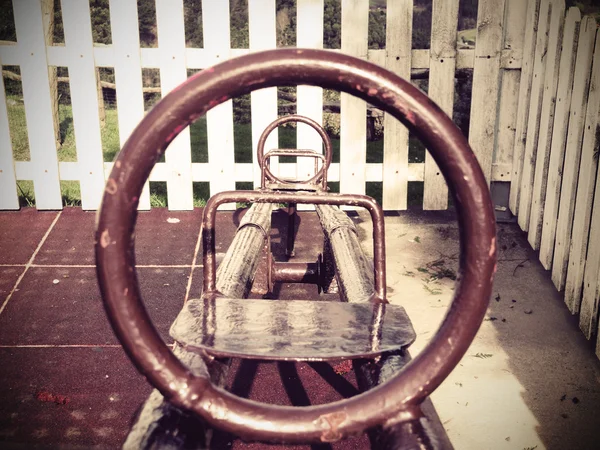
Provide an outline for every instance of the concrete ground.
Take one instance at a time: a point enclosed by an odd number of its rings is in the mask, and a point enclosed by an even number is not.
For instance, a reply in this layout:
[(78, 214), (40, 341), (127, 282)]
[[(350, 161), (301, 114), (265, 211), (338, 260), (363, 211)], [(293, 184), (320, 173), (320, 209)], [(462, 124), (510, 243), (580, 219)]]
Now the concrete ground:
[[(0, 433), (0, 448), (118, 448), (122, 443), (137, 410), (151, 389), (131, 366), (106, 321), (96, 283), (92, 239), (95, 214), (69, 208), (60, 213), (43, 213), (28, 209), (15, 213), (0, 213)], [(600, 449), (600, 363), (555, 289), (516, 224), (498, 224), (499, 259), (498, 272), (488, 314), (471, 348), (449, 378), (431, 396), (455, 449)], [(389, 301), (405, 306), (419, 337), (410, 349), (414, 357), (434, 334), (450, 302), (458, 254), (458, 231), (451, 214), (418, 212), (386, 218)], [(195, 248), (199, 233), (200, 211), (174, 212), (159, 209), (139, 214), (136, 247), (139, 280), (146, 305), (161, 335), (169, 343), (168, 329), (185, 300), (200, 294), (201, 270)], [(351, 373), (340, 376), (338, 368), (323, 364), (270, 364), (236, 364), (230, 378), (230, 389), (254, 399), (284, 404), (317, 404), (356, 394), (355, 381)], [(314, 213), (300, 213), (296, 259), (314, 260), (322, 240)], [(225, 251), (242, 214), (221, 213), (218, 230), (219, 251)], [(281, 298), (316, 297), (316, 287), (283, 285), (278, 288)], [(285, 242), (284, 215), (276, 212), (272, 237), (273, 246)], [(366, 252), (370, 249), (370, 223), (362, 213), (355, 218)], [(318, 448), (366, 448), (364, 435), (344, 444)], [(266, 448), (221, 439), (222, 448)]]

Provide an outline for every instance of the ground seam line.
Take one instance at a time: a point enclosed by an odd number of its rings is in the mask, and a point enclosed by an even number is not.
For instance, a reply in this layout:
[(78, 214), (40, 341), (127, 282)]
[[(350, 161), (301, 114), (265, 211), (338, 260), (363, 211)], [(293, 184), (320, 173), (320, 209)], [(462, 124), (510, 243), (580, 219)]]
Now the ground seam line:
[(76, 344), (24, 344), (20, 345), (16, 344), (14, 345), (0, 345), (0, 348), (4, 349), (19, 348), (30, 348), (34, 349), (41, 348), (121, 348), (122, 346), (118, 344), (110, 345)]
[[(197, 256), (199, 252), (200, 247), (203, 228), (202, 224), (201, 224), (193, 256), (190, 274), (186, 288), (183, 304), (187, 303), (189, 296), (191, 288), (194, 271), (196, 267)], [(197, 267), (202, 267), (201, 265)]]
[(1, 315), (11, 298), (14, 293), (28, 270), (31, 266), (35, 258), (55, 225), (62, 214), (62, 209), (57, 215), (40, 241), (37, 247), (29, 260), (25, 266), (23, 271), (15, 283), (15, 284), (0, 308), (0, 313)]

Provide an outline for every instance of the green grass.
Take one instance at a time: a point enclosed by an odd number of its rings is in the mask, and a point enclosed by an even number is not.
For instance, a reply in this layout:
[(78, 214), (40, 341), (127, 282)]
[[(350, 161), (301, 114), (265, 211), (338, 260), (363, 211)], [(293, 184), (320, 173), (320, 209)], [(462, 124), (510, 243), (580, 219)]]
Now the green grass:
[[(22, 100), (16, 97), (9, 97), (8, 112), (10, 131), (15, 161), (30, 161), (30, 156), (26, 118)], [(77, 156), (72, 109), (71, 105), (59, 105), (60, 132), (62, 144), (57, 153), (59, 162), (77, 162)], [(104, 161), (113, 161), (120, 150), (117, 110), (113, 109), (105, 109), (105, 124), (101, 131)], [(203, 117), (190, 126), (190, 135), (192, 163), (208, 163), (207, 136), (206, 118)], [(251, 124), (234, 124), (235, 163), (251, 163), (253, 158)], [(81, 206), (81, 200), (79, 181), (61, 181), (61, 190), (64, 206)], [(152, 207), (168, 207), (166, 182), (151, 182), (150, 187)], [(18, 181), (18, 188), (21, 206), (35, 206), (35, 198), (32, 181)], [(367, 142), (366, 163), (383, 163), (383, 139)], [(296, 148), (296, 128), (282, 126), (278, 132), (280, 148)], [(193, 187), (194, 207), (204, 206), (210, 194), (208, 182), (195, 182)], [(409, 144), (409, 162), (423, 162), (425, 154), (423, 146), (411, 136)], [(409, 183), (409, 197), (409, 204), (418, 205), (422, 196), (422, 187), (414, 186), (423, 183)], [(382, 197), (382, 182), (367, 182), (366, 192), (380, 202)], [(340, 139), (331, 139), (333, 150), (333, 162), (340, 162)], [(330, 183), (332, 192), (339, 189), (339, 183)], [(282, 162), (294, 162), (295, 158), (282, 158)], [(245, 187), (252, 185), (247, 183)]]

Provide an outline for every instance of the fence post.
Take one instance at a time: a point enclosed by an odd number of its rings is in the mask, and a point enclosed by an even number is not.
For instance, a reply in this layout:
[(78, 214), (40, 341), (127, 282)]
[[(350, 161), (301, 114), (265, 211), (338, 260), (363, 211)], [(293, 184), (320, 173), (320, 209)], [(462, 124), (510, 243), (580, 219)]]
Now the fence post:
[(100, 128), (98, 95), (97, 90), (97, 70), (95, 66), (89, 4), (76, 0), (62, 0), (63, 7), (62, 12), (65, 37), (65, 45), (68, 50), (69, 83), (71, 96), (74, 130), (75, 134), (82, 205), (82, 209), (98, 209), (102, 198), (105, 180), (104, 176), (103, 153)]
[(517, 215), (519, 211), (522, 171), (524, 160), (525, 145), (528, 131), (527, 126), (530, 107), (533, 76), (534, 57), (537, 39), (536, 29), (538, 28), (533, 25), (538, 23), (540, 10), (540, 0), (529, 0), (526, 17), (526, 24), (524, 40), (520, 80), (519, 85), (518, 106), (516, 110), (515, 139), (512, 154), (512, 165), (511, 184), (509, 200), (509, 208), (514, 215)]
[[(137, 4), (135, 0), (110, 0), (111, 33), (112, 37), (114, 56), (115, 85), (117, 102), (119, 139), (121, 147), (123, 146), (135, 128), (144, 116), (144, 106), (140, 43), (139, 37)], [(150, 209), (149, 183), (147, 181), (139, 201), (139, 209)]]
[[(365, 194), (366, 170), (366, 101), (341, 92), (340, 125), (340, 192), (360, 194)], [(368, 0), (342, 0), (341, 23), (341, 48), (343, 53), (362, 58), (367, 60), (368, 46), (368, 24), (369, 4)]]
[[(274, 87), (251, 92), (251, 120), (252, 142), (253, 178), (255, 187), (260, 187), (260, 168), (256, 159), (257, 144), (264, 129), (278, 117), (277, 88)], [(248, 3), (249, 31), (250, 51), (256, 51), (276, 48), (276, 9), (275, 0), (262, 0)], [(268, 137), (265, 146), (265, 151), (278, 147), (278, 132), (276, 128)], [(273, 158), (271, 165), (272, 170), (277, 174), (278, 168), (278, 158)], [(298, 19), (298, 34), (302, 23)]]
[[(59, 117), (57, 68), (52, 66), (48, 66), (49, 84), (51, 97), (54, 126), (54, 130), (56, 143), (56, 147), (60, 148), (62, 144), (60, 133), (60, 121)], [(42, 0), (42, 12), (45, 40), (46, 46), (53, 46), (54, 24), (54, 16), (55, 12), (54, 5), (54, 0)]]
[(536, 157), (533, 183), (531, 191), (530, 214), (528, 228), (528, 241), (534, 250), (539, 249), (542, 227), (542, 218), (546, 189), (551, 142), (552, 138), (561, 53), (561, 47), (563, 40), (563, 34), (565, 22), (565, 0), (555, 0), (552, 5), (552, 9), (547, 51), (542, 104), (537, 146), (535, 150)]
[(14, 0), (13, 8), (19, 53), (26, 120), (30, 127), (28, 135), (29, 139), (31, 160), (30, 165), (30, 173), (34, 183), (34, 190), (37, 209), (46, 210), (57, 210), (62, 209), (62, 203), (59, 176), (58, 160), (56, 149), (51, 97), (43, 22), (41, 0)]
[(572, 312), (578, 312), (580, 306), (587, 252), (594, 190), (597, 173), (598, 161), (596, 150), (599, 143), (598, 127), (600, 123), (600, 58), (599, 31), (596, 31), (596, 45), (593, 59), (592, 76), (589, 91), (589, 95), (586, 114), (584, 138), (582, 146), (579, 170), (572, 235), (565, 292), (565, 301)]
[[(4, 80), (0, 73), (0, 193), (0, 210), (12, 210), (19, 209), (19, 205), (14, 164), (11, 138), (10, 134)], [(0, 59), (0, 68), (2, 63)]]
[[(547, 179), (545, 197), (543, 204), (543, 216), (539, 225), (541, 229), (540, 249), (539, 260), (546, 269), (550, 269), (553, 252), (560, 193), (570, 108), (573, 88), (574, 73), (581, 19), (581, 14), (578, 8), (569, 8), (565, 24), (559, 75), (556, 98), (556, 105), (552, 132), (549, 167), (546, 175)], [(532, 209), (532, 221), (536, 220)], [(530, 226), (530, 232), (533, 232), (533, 226)], [(541, 210), (538, 214), (542, 214)]]
[[(408, 175), (409, 132), (407, 128), (395, 118), (388, 113), (384, 113), (384, 130), (383, 183), (382, 207), (386, 210), (407, 210), (408, 186)], [(406, 80), (411, 80), (413, 5), (413, 0), (399, 0), (395, 2), (388, 2), (386, 18), (386, 36), (385, 67)]]
[(527, 122), (525, 150), (521, 177), (518, 212), (518, 223), (523, 231), (528, 231), (531, 206), (531, 197), (535, 166), (535, 160), (539, 134), (543, 94), (546, 59), (548, 48), (549, 25), (551, 16), (550, 0), (542, 0), (540, 7), (533, 71), (533, 78), (531, 92), (529, 111)]
[(501, 58), (504, 20), (505, 0), (480, 0), (478, 7), (477, 29), (475, 53), (471, 110), (469, 134), (469, 142), (475, 153), (488, 183), (490, 183), (494, 149), (496, 138), (496, 127), (499, 97), (500, 62)]
[[(596, 32), (596, 21), (587, 15), (581, 22), (577, 53), (577, 58), (574, 72), (575, 76), (569, 114), (569, 124), (560, 189), (560, 199), (554, 244), (554, 252), (552, 268), (552, 280), (559, 291), (563, 290), (566, 278), (575, 204), (578, 177), (585, 120), (588, 98)], [(575, 306), (567, 304), (572, 312), (576, 311)]]
[[(160, 65), (161, 89), (163, 97), (187, 79), (183, 0), (156, 0), (156, 12)], [(173, 210), (193, 210), (193, 197), (190, 134), (189, 127), (185, 127), (169, 146), (165, 156), (167, 168), (167, 187), (168, 209)], [(207, 33), (203, 38), (207, 39)]]
[[(430, 52), (430, 66), (428, 94), (432, 100), (436, 102), (448, 116), (452, 118), (454, 102), (454, 89), (456, 58), (456, 49), (459, 0), (434, 0), (433, 4)], [(428, 210), (446, 209), (448, 204), (448, 188), (442, 174), (428, 150), (425, 157), (423, 209)]]

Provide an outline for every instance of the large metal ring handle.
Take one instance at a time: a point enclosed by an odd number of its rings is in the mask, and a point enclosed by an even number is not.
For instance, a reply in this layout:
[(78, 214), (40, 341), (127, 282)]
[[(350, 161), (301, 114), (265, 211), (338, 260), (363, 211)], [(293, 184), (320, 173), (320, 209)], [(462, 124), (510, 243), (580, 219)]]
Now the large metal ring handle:
[[(389, 426), (404, 420), (412, 420), (418, 413), (417, 406), (444, 380), (466, 352), (483, 319), (490, 298), (496, 258), (495, 219), (487, 183), (467, 140), (441, 109), (408, 82), (377, 65), (336, 52), (304, 49), (279, 49), (252, 54), (229, 60), (195, 75), (165, 97), (146, 115), (125, 144), (116, 161), (107, 183), (96, 231), (96, 257), (98, 278), (106, 310), (114, 330), (125, 350), (140, 372), (172, 403), (196, 413), (212, 425), (248, 439), (285, 442), (299, 442), (336, 440), (377, 425)], [(138, 199), (154, 165), (177, 134), (189, 124), (215, 106), (233, 97), (266, 87), (304, 84), (343, 91), (365, 100), (395, 117), (408, 127), (430, 151), (447, 181), (455, 202), (460, 232), (460, 268), (453, 301), (437, 333), (420, 354), (388, 382), (352, 398), (330, 404), (304, 407), (289, 407), (268, 405), (237, 397), (211, 384), (207, 376), (197, 378), (176, 358), (154, 328), (142, 303), (135, 267), (133, 234), (137, 215)]]
[[(278, 118), (268, 125), (260, 136), (257, 146), (257, 159), (261, 169), (265, 163), (264, 158), (264, 147), (267, 139), (271, 132), (279, 126), (291, 122), (300, 122), (308, 125), (314, 129), (320, 136), (324, 145), (325, 161), (320, 170), (316, 172), (314, 176), (301, 183), (312, 183), (317, 184), (326, 178), (327, 171), (332, 160), (332, 145), (328, 135), (322, 126), (317, 122), (307, 117), (299, 115), (289, 115)], [(277, 183), (285, 184), (286, 180), (281, 180), (272, 173), (267, 165), (265, 168), (265, 175), (271, 181)]]

